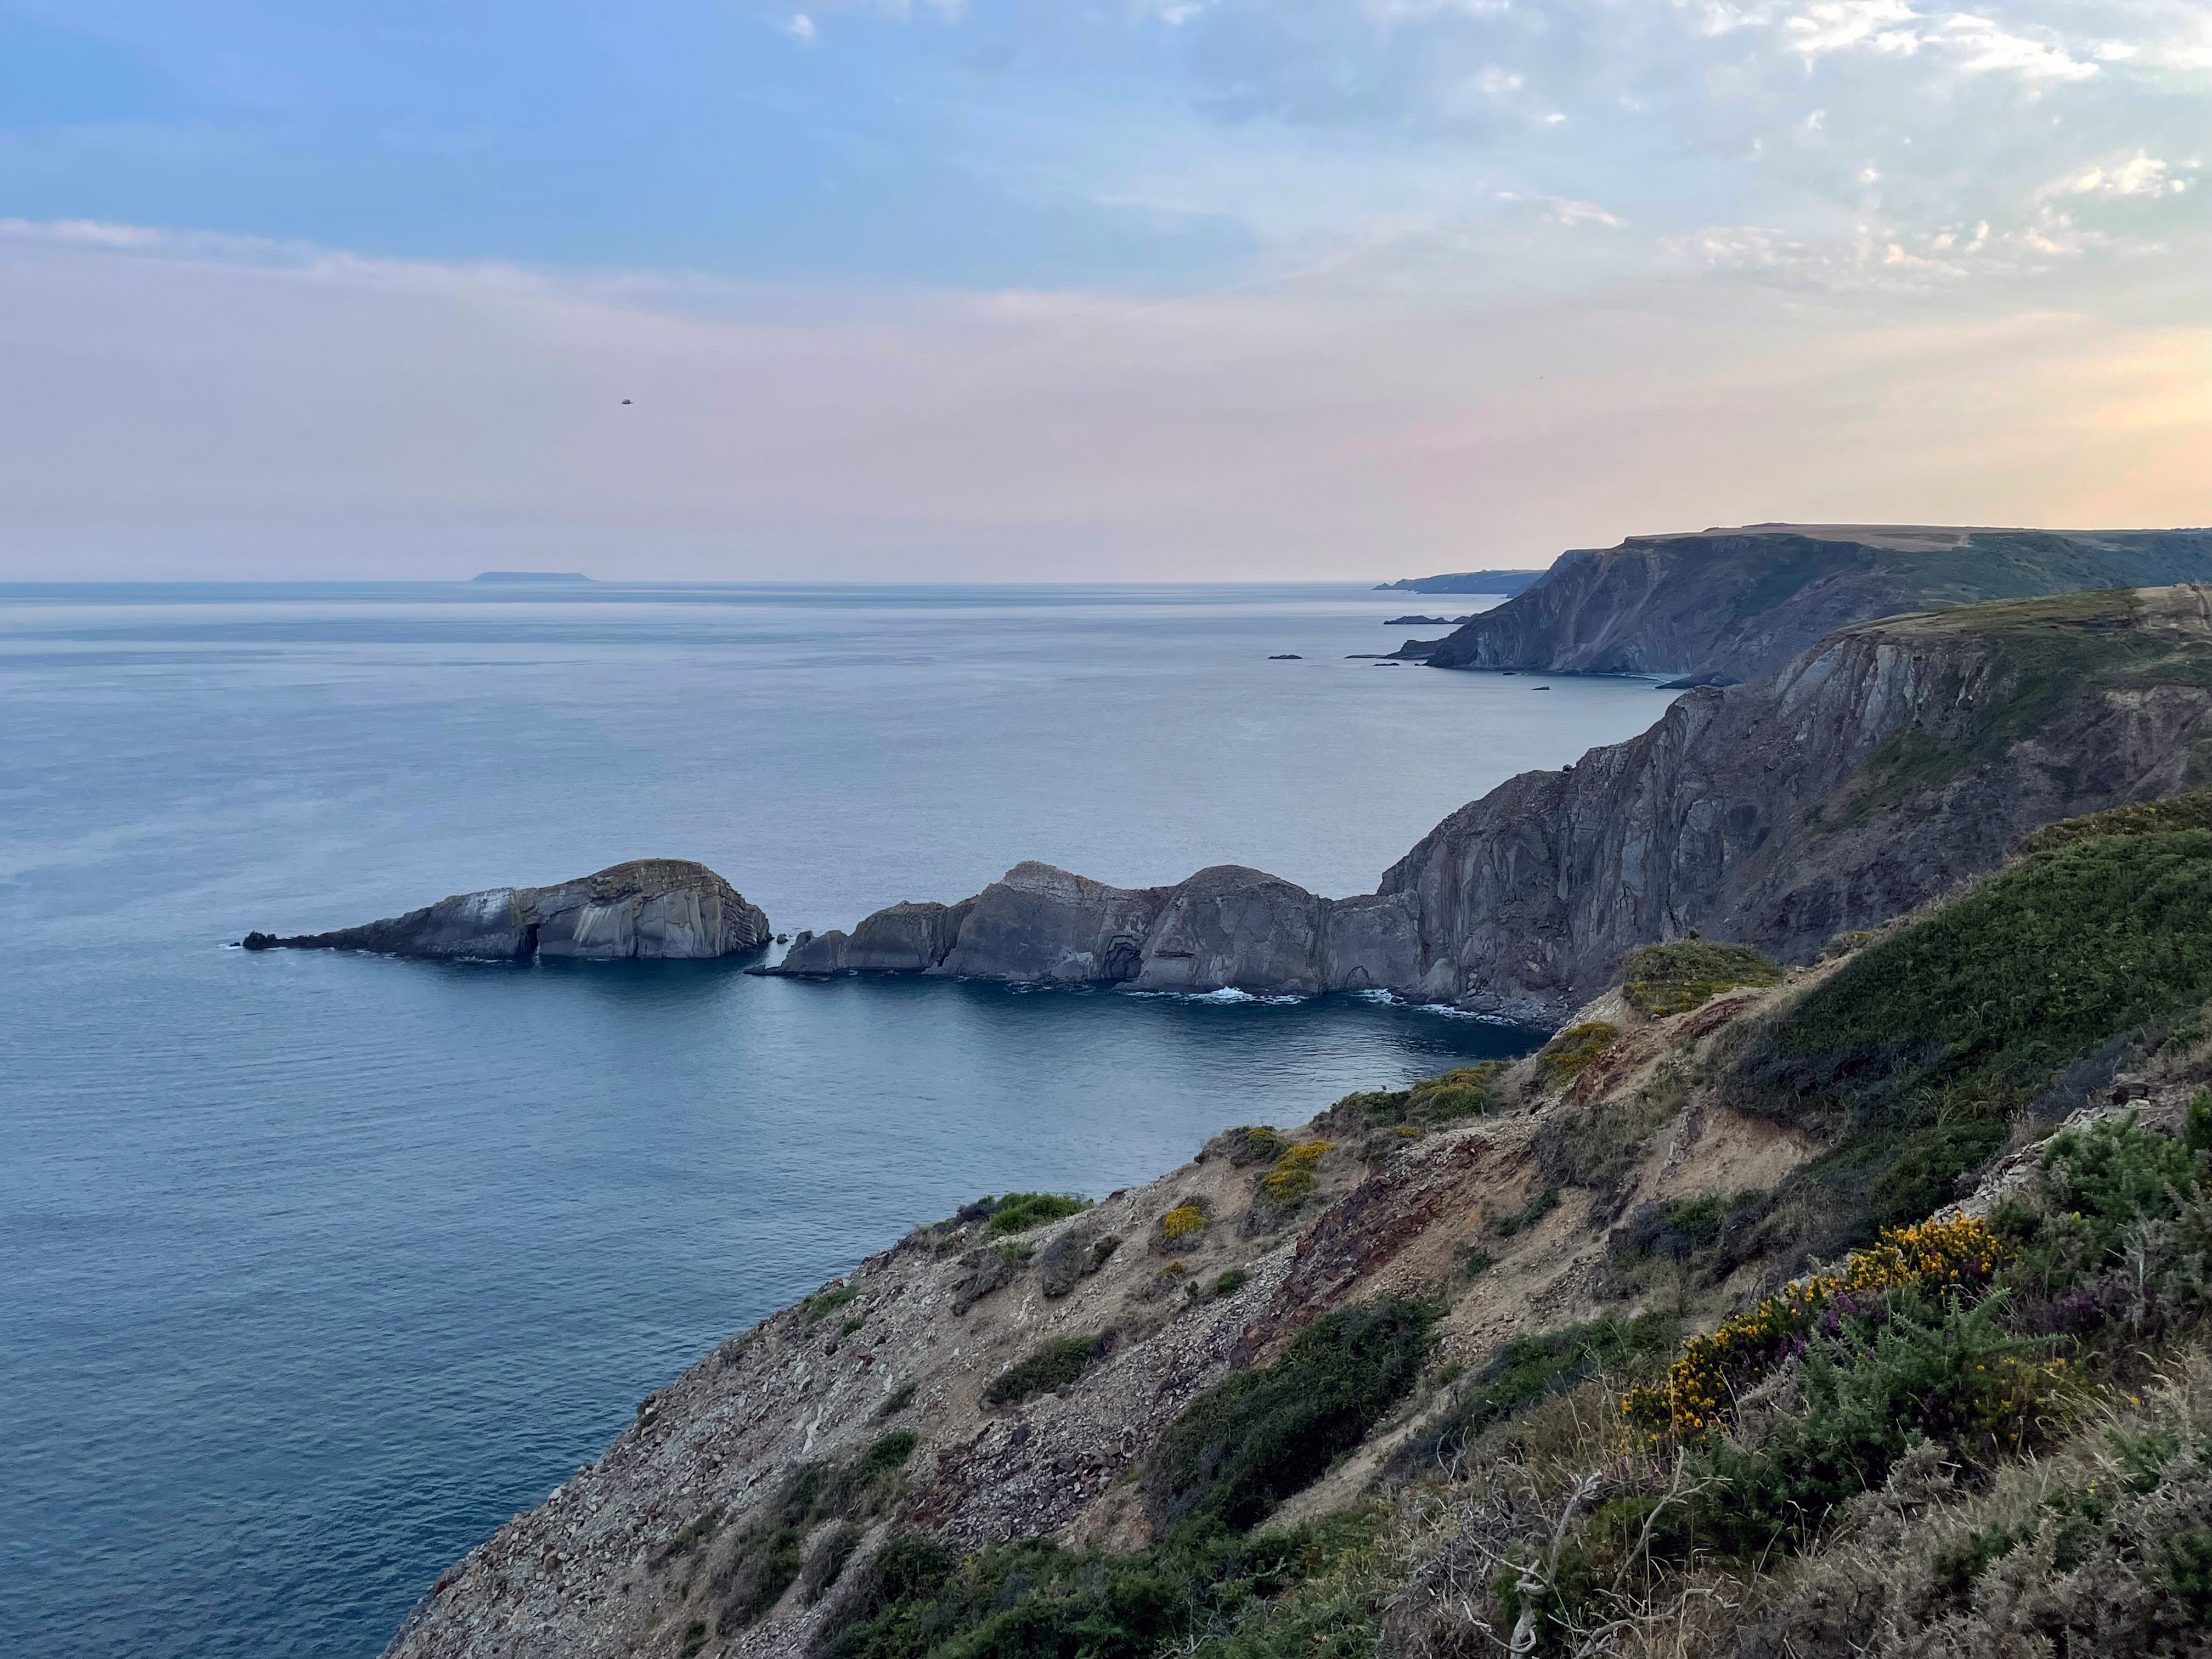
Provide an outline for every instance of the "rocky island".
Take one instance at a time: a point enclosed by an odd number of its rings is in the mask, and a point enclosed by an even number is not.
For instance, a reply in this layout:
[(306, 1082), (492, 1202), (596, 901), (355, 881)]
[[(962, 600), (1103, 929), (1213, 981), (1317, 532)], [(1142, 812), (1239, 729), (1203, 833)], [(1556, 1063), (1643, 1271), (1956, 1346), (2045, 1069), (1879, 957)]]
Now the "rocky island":
[(701, 864), (682, 860), (646, 859), (618, 864), (592, 874), (544, 887), (503, 887), (450, 896), (404, 915), (331, 933), (284, 937), (252, 932), (240, 942), (249, 951), (278, 948), (356, 951), (404, 957), (522, 960), (538, 956), (597, 960), (708, 958), (739, 954), (765, 946), (773, 934), (768, 918), (715, 872)]

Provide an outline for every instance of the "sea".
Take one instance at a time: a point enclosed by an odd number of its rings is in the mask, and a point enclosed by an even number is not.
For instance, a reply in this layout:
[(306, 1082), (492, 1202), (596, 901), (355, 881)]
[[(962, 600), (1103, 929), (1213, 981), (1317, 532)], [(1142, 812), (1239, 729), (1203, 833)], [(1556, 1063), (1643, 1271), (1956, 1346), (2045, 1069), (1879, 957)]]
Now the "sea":
[(732, 963), (452, 964), (233, 948), (245, 931), (309, 932), (387, 916), (460, 890), (563, 879), (641, 855), (702, 860), (791, 931), (842, 926), (897, 899), (958, 899), (1030, 858), (1126, 885), (1170, 883), (1210, 863), (1251, 864), (1332, 896), (1364, 891), (1436, 821), (1507, 777), (1643, 730), (1669, 701), (1647, 680), (1461, 674), (1361, 659), (1419, 633), (1385, 618), (1490, 603), (1331, 586), (867, 586), (453, 584), (0, 586), (0, 1652), (57, 1659), (370, 1659), (443, 1567), (605, 1448), (646, 1395), (717, 1342), (976, 1195), (1023, 1188), (1100, 1194), (1164, 1173), (1225, 1126), (1301, 1121), (1339, 1096), (1530, 1048), (1538, 1032), (1385, 1000), (1162, 996), (901, 979), (763, 980)]

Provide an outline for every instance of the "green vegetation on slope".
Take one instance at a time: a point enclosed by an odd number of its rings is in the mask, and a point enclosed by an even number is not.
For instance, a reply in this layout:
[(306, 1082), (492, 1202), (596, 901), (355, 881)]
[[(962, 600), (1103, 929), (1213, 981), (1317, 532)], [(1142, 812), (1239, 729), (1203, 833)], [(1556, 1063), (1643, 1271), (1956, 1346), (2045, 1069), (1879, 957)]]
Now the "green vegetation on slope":
[(1011, 1406), (1078, 1381), (1094, 1362), (1111, 1352), (1114, 1345), (1110, 1332), (1094, 1337), (1066, 1337), (1048, 1340), (991, 1382), (983, 1391), (982, 1399), (988, 1405)]
[(1375, 1516), (1357, 1513), (1252, 1538), (1202, 1525), (1178, 1529), (1146, 1550), (1121, 1554), (1069, 1551), (1044, 1538), (992, 1546), (963, 1557), (933, 1538), (895, 1538), (873, 1559), (820, 1646), (824, 1659), (1152, 1659), (1203, 1637), (1206, 1652), (1228, 1659), (1350, 1659), (1372, 1652), (1389, 1586), (1389, 1565), (1374, 1544)]
[(1384, 1299), (1327, 1315), (1302, 1330), (1276, 1362), (1234, 1374), (1198, 1397), (1161, 1437), (1144, 1470), (1143, 1488), (1147, 1510), (1158, 1529), (1197, 1517), (1242, 1531), (1257, 1523), (1288, 1497), (1321, 1476), (1336, 1456), (1354, 1448), (1377, 1420), (1410, 1391), (1425, 1360), (1437, 1310), (1422, 1304)]
[[(1871, 1237), (1875, 1228), (1917, 1218), (1952, 1196), (1954, 1181), (2003, 1143), (2009, 1118), (2030, 1104), (2068, 1065), (2188, 1019), (2212, 994), (2212, 830), (2187, 830), (2078, 840), (2031, 856), (1856, 956), (1751, 1045), (1723, 1085), (1741, 1109), (1829, 1127), (1835, 1146), (1778, 1195), (1814, 1248), (1827, 1252)], [(1805, 1206), (1822, 1212), (1816, 1224), (1804, 1225)]]
[(1755, 948), (1741, 945), (1705, 941), (1693, 935), (1686, 939), (1640, 947), (1626, 953), (1620, 962), (1626, 1000), (1648, 1018), (1660, 1018), (1693, 1010), (1723, 991), (1746, 987), (1771, 987), (1782, 981), (1780, 966)]
[[(812, 1462), (795, 1470), (765, 1511), (731, 1540), (708, 1573), (708, 1594), (720, 1607), (714, 1632), (726, 1638), (760, 1620), (805, 1573), (809, 1600), (818, 1598), (836, 1580), (861, 1535), (854, 1525), (884, 1511), (896, 1494), (898, 1474), (918, 1443), (915, 1433), (901, 1431), (884, 1435), (847, 1462)], [(720, 1516), (717, 1510), (679, 1534), (678, 1542), (687, 1549), (710, 1534)], [(818, 1525), (832, 1519), (846, 1523), (824, 1535), (810, 1558), (806, 1540)], [(654, 1565), (665, 1569), (681, 1551), (672, 1546)]]
[(1506, 1060), (1487, 1060), (1416, 1082), (1406, 1090), (1358, 1092), (1340, 1098), (1320, 1122), (1326, 1133), (1347, 1133), (1360, 1128), (1435, 1127), (1494, 1112), (1498, 1109), (1497, 1080), (1508, 1067)]
[(1389, 1565), (1374, 1547), (1372, 1515), (1348, 1515), (1255, 1538), (1245, 1534), (1282, 1500), (1315, 1480), (1410, 1391), (1423, 1364), (1437, 1309), (1386, 1298), (1316, 1319), (1271, 1364), (1235, 1374), (1195, 1399), (1157, 1445), (1142, 1476), (1146, 1502), (1160, 1535), (1150, 1549), (1121, 1554), (1070, 1552), (1043, 1538), (997, 1546), (963, 1558), (928, 1537), (896, 1537), (877, 1555), (823, 1641), (826, 1659), (1025, 1659), (1031, 1656), (1082, 1656), (1084, 1659), (1145, 1659), (1200, 1634), (1227, 1656), (1352, 1656), (1370, 1650), (1387, 1593)]

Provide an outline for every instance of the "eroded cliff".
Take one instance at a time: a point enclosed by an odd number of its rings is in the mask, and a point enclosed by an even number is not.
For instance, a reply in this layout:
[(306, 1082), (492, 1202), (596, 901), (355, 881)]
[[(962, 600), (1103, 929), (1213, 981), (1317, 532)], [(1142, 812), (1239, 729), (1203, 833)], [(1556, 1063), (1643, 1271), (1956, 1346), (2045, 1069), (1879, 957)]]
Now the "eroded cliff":
[(1602, 987), (1623, 950), (1701, 929), (1806, 963), (1836, 932), (1875, 926), (1993, 866), (2025, 832), (2054, 819), (2170, 793), (2212, 775), (2212, 587), (2185, 585), (1986, 605), (1862, 623), (1832, 634), (1781, 674), (1753, 685), (1692, 690), (1638, 738), (1589, 751), (1572, 768), (1519, 775), (1449, 817), (1383, 875), (1377, 893), (1332, 901), (1253, 869), (1217, 866), (1172, 887), (1119, 890), (1033, 862), (957, 905), (896, 905), (844, 932), (803, 935), (773, 972), (909, 971), (1015, 981), (1122, 983), (1134, 988), (1300, 994), (1369, 988), (1555, 1019)]
[(1614, 549), (1568, 551), (1527, 592), (1474, 618), (1426, 651), (1431, 666), (1603, 673), (1662, 673), (1703, 680), (1748, 681), (1778, 672), (1830, 631), (1857, 622), (1947, 605), (2089, 589), (2212, 580), (2212, 531), (2080, 532), (1881, 526), (1773, 525), (1629, 538)]
[[(2208, 1318), (2197, 1267), (2212, 1229), (2212, 1127), (2208, 799), (2080, 826), (1954, 902), (1787, 975), (1735, 948), (1663, 946), (1536, 1055), (1344, 1099), (1298, 1130), (1229, 1129), (1179, 1170), (1085, 1208), (1032, 1194), (968, 1206), (729, 1342), (646, 1401), (614, 1447), (441, 1577), (392, 1641), (391, 1659), (518, 1659), (534, 1655), (942, 1659), (986, 1653), (1223, 1651), (1257, 1659), (1382, 1652), (1422, 1659), (1497, 1650), (1622, 1655), (2013, 1654), (2021, 1631), (2067, 1631), (2099, 1654), (2179, 1654), (2160, 1633), (2203, 1624), (2193, 1573), (2163, 1566), (2158, 1538), (2212, 1525), (2212, 1372), (2186, 1351)], [(2036, 1540), (2051, 1494), (2097, 1492), (2162, 1498), (2138, 1517), (2065, 1498)], [(1958, 975), (2008, 981), (1953, 1043)], [(1804, 1089), (1778, 1093), (1773, 1060), (1805, 1049)], [(1960, 1559), (1959, 1540), (2002, 1521), (2000, 1545)], [(2019, 1568), (1976, 1589), (1968, 1584), (2016, 1547)]]

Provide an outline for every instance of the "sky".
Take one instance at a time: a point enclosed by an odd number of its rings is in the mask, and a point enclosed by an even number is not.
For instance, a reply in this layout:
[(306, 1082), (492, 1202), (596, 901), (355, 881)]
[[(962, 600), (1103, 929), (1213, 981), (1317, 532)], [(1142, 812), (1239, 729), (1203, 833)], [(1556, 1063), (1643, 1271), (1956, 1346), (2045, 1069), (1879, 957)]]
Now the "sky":
[(729, 0), (0, 0), (0, 580), (443, 578), (499, 567), (704, 580), (1363, 580), (1547, 561), (1629, 534), (1768, 520), (2136, 526), (2212, 523), (2212, 9), (2195, 0), (2021, 0), (1962, 12), (1872, 0), (862, 0), (794, 8)]

